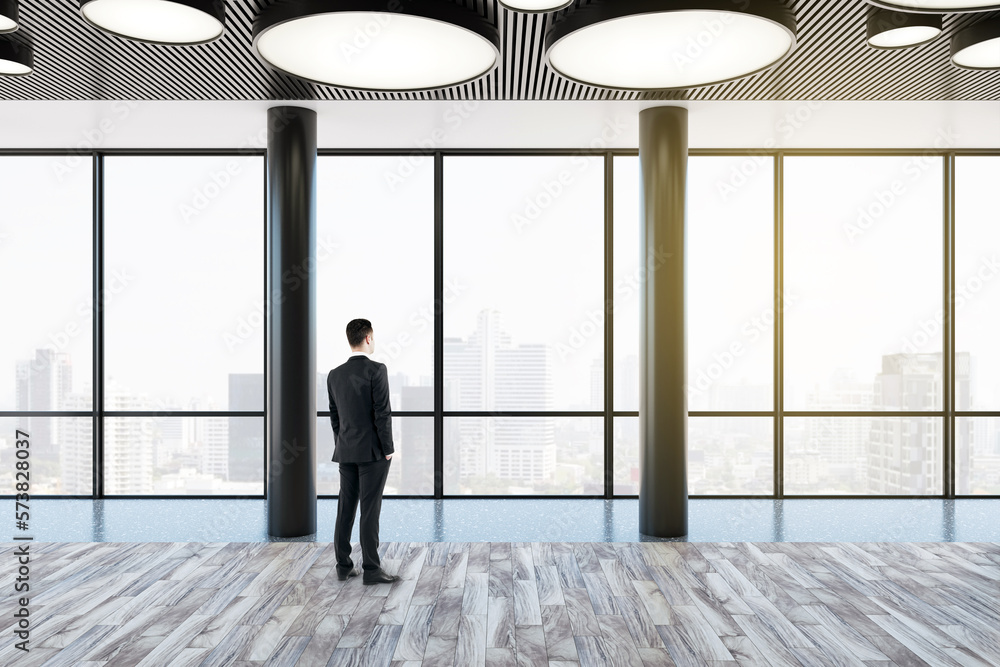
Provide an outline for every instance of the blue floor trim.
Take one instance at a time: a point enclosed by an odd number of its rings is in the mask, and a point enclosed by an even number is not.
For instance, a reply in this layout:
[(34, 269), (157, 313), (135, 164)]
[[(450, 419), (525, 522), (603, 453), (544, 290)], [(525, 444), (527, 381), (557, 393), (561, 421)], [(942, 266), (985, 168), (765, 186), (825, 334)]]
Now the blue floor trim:
[[(695, 499), (689, 501), (689, 535), (673, 541), (718, 542), (831, 541), (852, 542), (1000, 542), (1000, 500), (884, 499), (740, 499)], [(388, 498), (383, 501), (379, 537), (384, 542), (469, 542), (476, 541), (613, 542), (668, 541), (638, 533), (638, 499), (599, 500), (495, 499), (459, 499), (437, 500)], [(30, 535), (37, 541), (82, 542), (181, 542), (332, 541), (337, 500), (318, 500), (318, 533), (300, 538), (270, 538), (267, 534), (266, 500), (121, 499), (103, 500), (40, 499), (32, 501), (31, 531), (19, 535)], [(357, 540), (357, 520), (352, 540)]]

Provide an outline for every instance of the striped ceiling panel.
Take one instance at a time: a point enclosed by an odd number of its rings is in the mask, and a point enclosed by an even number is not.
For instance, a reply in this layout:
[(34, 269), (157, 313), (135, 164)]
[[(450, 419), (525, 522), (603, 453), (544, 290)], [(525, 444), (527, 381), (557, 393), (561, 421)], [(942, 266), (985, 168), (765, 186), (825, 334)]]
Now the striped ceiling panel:
[(254, 16), (271, 3), (266, 0), (227, 0), (227, 24), (225, 37), (207, 45), (178, 47), (149, 45), (106, 35), (84, 23), (75, 0), (20, 0), (23, 27), (13, 38), (32, 41), (36, 71), (27, 77), (0, 77), (0, 98), (40, 100), (99, 100), (122, 99), (161, 100), (384, 100), (439, 99), (516, 100), (799, 100), (1000, 100), (1000, 71), (967, 71), (949, 64), (949, 40), (954, 31), (1000, 12), (945, 15), (944, 35), (924, 46), (895, 50), (876, 50), (865, 45), (867, 3), (863, 0), (789, 0), (798, 22), (798, 42), (791, 56), (777, 68), (727, 83), (676, 91), (645, 92), (612, 90), (576, 84), (561, 77), (544, 64), (543, 35), (549, 23), (560, 15), (519, 14), (499, 7), (496, 0), (453, 0), (497, 22), (502, 38), (500, 65), (488, 75), (465, 85), (418, 93), (384, 93), (347, 90), (318, 85), (272, 72), (259, 63), (250, 46)]

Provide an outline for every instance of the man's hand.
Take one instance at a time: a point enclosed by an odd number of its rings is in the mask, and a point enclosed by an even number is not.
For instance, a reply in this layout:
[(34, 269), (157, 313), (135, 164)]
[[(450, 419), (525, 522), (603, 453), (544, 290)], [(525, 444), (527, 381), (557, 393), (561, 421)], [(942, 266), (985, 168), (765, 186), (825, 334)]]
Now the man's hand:
[(386, 455), (386, 458), (387, 460), (392, 458), (392, 454), (388, 454), (390, 455)]

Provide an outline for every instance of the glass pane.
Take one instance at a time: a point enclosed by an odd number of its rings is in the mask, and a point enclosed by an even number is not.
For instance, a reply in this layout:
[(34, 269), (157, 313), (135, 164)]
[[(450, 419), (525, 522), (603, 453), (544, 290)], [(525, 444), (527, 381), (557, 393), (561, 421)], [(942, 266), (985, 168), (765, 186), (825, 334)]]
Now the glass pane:
[(603, 495), (603, 418), (577, 417), (547, 417), (476, 418), (472, 417), (444, 418), (444, 493), (450, 495)]
[[(105, 351), (107, 396), (113, 391), (149, 401), (156, 409), (226, 410), (230, 374), (263, 373), (263, 334), (268, 306), (264, 302), (264, 239), (263, 158), (242, 156), (108, 157), (105, 163), (105, 286), (115, 299), (106, 316)], [(263, 401), (250, 409), (263, 410)]]
[(784, 170), (785, 382), (785, 408), (791, 410), (941, 410), (941, 329), (932, 323), (942, 307), (942, 160), (907, 156), (823, 157), (786, 157)]
[(614, 417), (613, 437), (614, 459), (613, 479), (614, 495), (637, 495), (639, 491), (640, 474), (639, 423), (639, 417)]
[(104, 458), (105, 490), (110, 495), (174, 495), (181, 496), (238, 495), (261, 496), (263, 492), (263, 477), (260, 464), (263, 460), (264, 420), (258, 417), (114, 417), (105, 419), (105, 447)]
[(769, 495), (773, 493), (773, 462), (774, 458), (773, 427), (773, 418), (767, 417), (734, 418), (728, 417), (689, 417), (688, 434), (688, 489), (690, 495)]
[(942, 494), (943, 454), (941, 435), (942, 420), (938, 418), (856, 417), (831, 417), (786, 418), (784, 428), (784, 488), (786, 494), (924, 495)]
[(92, 162), (88, 156), (4, 156), (0, 158), (0, 189), (5, 209), (0, 219), (0, 284), (5, 285), (3, 343), (0, 347), (0, 411), (21, 411), (90, 410), (92, 404), (93, 290), (93, 245)]
[[(771, 410), (773, 403), (773, 227), (773, 159), (768, 157), (726, 156), (696, 156), (688, 159), (688, 274), (688, 410)], [(615, 410), (638, 410), (640, 302), (642, 283), (663, 261), (655, 254), (641, 262), (641, 180), (638, 156), (614, 157), (614, 286)]]
[(444, 181), (444, 240), (445, 284), (453, 286), (451, 301), (444, 304), (445, 350), (445, 410), (597, 410), (603, 408), (604, 236), (603, 158), (597, 157), (491, 157), (446, 157)]
[(1000, 495), (1000, 418), (966, 418), (958, 417), (956, 421), (956, 494), (961, 495)]
[[(691, 417), (688, 423), (688, 493), (694, 495), (770, 495), (773, 491), (773, 419), (769, 417)], [(614, 495), (635, 495), (639, 494), (640, 468), (639, 419), (635, 417), (616, 417), (614, 421)]]
[[(399, 495), (433, 497), (434, 487), (434, 437), (432, 417), (401, 417), (394, 416), (392, 420), (394, 452), (383, 496), (387, 497)], [(332, 461), (334, 441), (329, 417), (319, 417), (317, 427), (317, 488), (320, 495), (339, 495), (339, 465)]]
[[(433, 411), (434, 255), (434, 163), (428, 158), (416, 167), (401, 169), (409, 158), (401, 156), (319, 157), (317, 176), (317, 278), (318, 371), (324, 376), (333, 368), (346, 361), (351, 351), (345, 335), (348, 321), (361, 317), (372, 322), (375, 349), (372, 358), (388, 366), (392, 410)], [(327, 410), (325, 388), (316, 401), (319, 410)], [(445, 285), (445, 303), (450, 303), (454, 286)]]
[[(18, 462), (27, 461), (31, 495), (93, 495), (93, 466), (92, 417), (18, 417), (14, 418), (0, 418), (0, 494), (10, 494), (19, 493), (15, 485), (25, 479), (15, 477), (19, 471), (16, 467)], [(28, 446), (17, 447), (18, 430), (28, 434)], [(28, 458), (24, 459), (24, 454), (18, 455), (18, 451), (28, 451)]]
[[(956, 237), (955, 242), (956, 270), (956, 410), (1000, 410), (1000, 323), (1000, 219), (996, 189), (1000, 179), (1000, 156), (958, 156), (956, 160)], [(926, 323), (930, 326), (940, 326), (938, 321)]]
[[(774, 219), (773, 158), (743, 156), (727, 157), (690, 157), (688, 163), (688, 341), (688, 410), (771, 410), (773, 405), (774, 295)], [(705, 488), (717, 488), (713, 481)]]
[[(641, 313), (640, 309), (641, 287), (647, 269), (640, 260), (641, 246), (640, 232), (641, 188), (638, 156), (614, 156), (613, 161), (613, 260), (612, 273), (614, 313), (613, 328), (613, 359), (614, 411), (637, 411), (639, 407), (639, 353)], [(620, 492), (627, 495), (638, 492), (625, 490)], [(618, 469), (616, 465), (616, 486), (618, 483)], [(618, 429), (616, 418), (616, 434)]]

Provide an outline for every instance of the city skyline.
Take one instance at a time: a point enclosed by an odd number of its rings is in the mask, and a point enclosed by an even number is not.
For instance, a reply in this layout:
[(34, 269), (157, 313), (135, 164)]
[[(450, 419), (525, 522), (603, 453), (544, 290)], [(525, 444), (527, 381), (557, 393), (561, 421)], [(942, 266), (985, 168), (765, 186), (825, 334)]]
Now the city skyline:
[[(881, 371), (868, 384), (841, 372), (808, 396), (808, 411), (872, 412), (872, 417), (786, 417), (786, 487), (789, 493), (924, 495), (940, 494), (941, 448), (940, 418), (917, 417), (941, 395), (941, 353), (884, 354)], [(263, 420), (258, 417), (175, 417), (166, 415), (107, 418), (105, 429), (105, 486), (111, 494), (192, 493), (252, 493), (263, 479)], [(601, 471), (602, 430), (585, 425), (600, 418), (531, 418), (446, 418), (445, 428), (446, 493), (483, 493), (468, 484), (500, 484), (507, 492), (536, 493), (539, 486), (571, 494), (594, 488)], [(446, 339), (446, 410), (497, 411), (520, 409), (525, 397), (545, 403), (551, 384), (547, 346), (514, 344), (497, 310), (483, 310), (476, 330), (467, 337)], [(769, 493), (772, 475), (770, 420), (766, 418), (697, 417), (689, 425), (691, 493)], [(91, 421), (30, 417), (38, 454), (59, 459), (59, 494), (90, 493)], [(69, 391), (72, 368), (70, 355), (39, 349), (34, 360), (19, 360), (15, 374), (18, 409), (87, 411), (90, 398)], [(1000, 424), (995, 420), (961, 418), (957, 421), (959, 485), (966, 492), (987, 493), (1000, 488)], [(426, 495), (431, 487), (433, 424), (427, 417), (396, 418), (393, 429), (397, 436), (412, 440), (412, 451), (402, 445), (400, 463), (391, 475), (390, 493)], [(615, 418), (615, 493), (637, 492), (638, 439), (637, 418)], [(263, 398), (263, 374), (229, 374), (229, 405), (250, 408)], [(433, 387), (408, 385), (404, 373), (390, 376), (395, 411), (412, 411), (432, 400)], [(105, 397), (105, 409), (113, 411), (161, 411), (149, 397), (133, 394), (111, 381)], [(974, 367), (970, 353), (956, 355), (957, 410), (968, 411)], [(615, 397), (636, 391), (637, 358), (628, 357), (616, 365)], [(714, 411), (725, 411), (747, 402), (741, 393), (755, 391), (752, 385), (733, 390), (720, 384), (712, 394)], [(336, 493), (335, 466), (321, 458), (320, 493)], [(328, 418), (318, 418), (318, 444), (333, 451)], [(326, 410), (325, 373), (316, 373), (317, 409)], [(877, 417), (879, 410), (915, 411), (915, 417)], [(531, 384), (518, 372), (527, 364), (539, 370)], [(591, 437), (581, 458), (577, 434)], [(603, 382), (595, 371), (591, 382)]]

